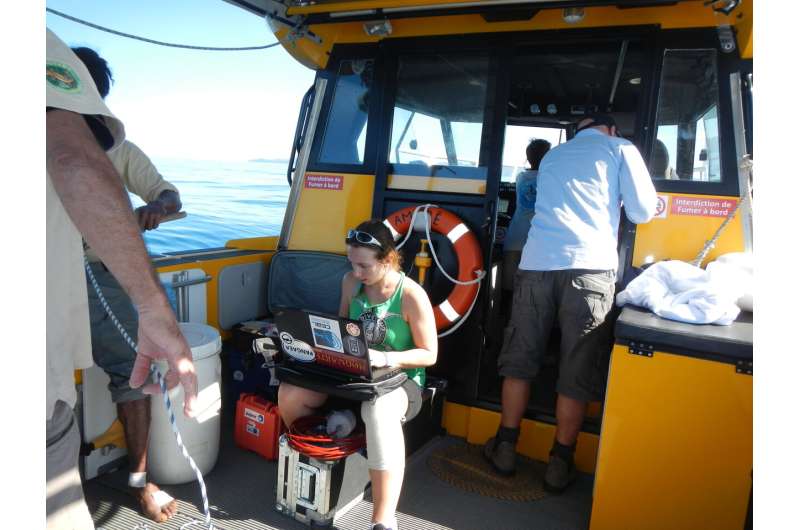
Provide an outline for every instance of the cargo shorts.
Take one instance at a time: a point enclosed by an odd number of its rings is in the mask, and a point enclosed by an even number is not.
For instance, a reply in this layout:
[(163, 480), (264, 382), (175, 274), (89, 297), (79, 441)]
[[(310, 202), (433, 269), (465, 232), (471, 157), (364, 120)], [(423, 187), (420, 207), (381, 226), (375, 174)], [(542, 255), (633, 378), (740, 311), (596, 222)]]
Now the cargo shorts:
[[(146, 397), (141, 388), (133, 389), (129, 386), (129, 380), (137, 354), (123, 338), (101, 303), (94, 288), (87, 275), (87, 286), (91, 333), (92, 356), (94, 361), (110, 378), (108, 387), (114, 403), (121, 403), (140, 400)], [(97, 262), (90, 264), (93, 273), (108, 304), (133, 341), (137, 342), (138, 322), (138, 314), (130, 299), (118, 282), (102, 263)]]
[(552, 328), (557, 321), (561, 331), (559, 375), (556, 387), (557, 393), (582, 401), (594, 401), (601, 398), (606, 374), (602, 370), (610, 352), (612, 333), (608, 316), (613, 306), (616, 276), (613, 270), (600, 271), (596, 270), (571, 269), (552, 271), (535, 271), (519, 270), (516, 274), (511, 319), (504, 332), (504, 341), (498, 360), (499, 375), (530, 381), (539, 374), (542, 359), (546, 353)]

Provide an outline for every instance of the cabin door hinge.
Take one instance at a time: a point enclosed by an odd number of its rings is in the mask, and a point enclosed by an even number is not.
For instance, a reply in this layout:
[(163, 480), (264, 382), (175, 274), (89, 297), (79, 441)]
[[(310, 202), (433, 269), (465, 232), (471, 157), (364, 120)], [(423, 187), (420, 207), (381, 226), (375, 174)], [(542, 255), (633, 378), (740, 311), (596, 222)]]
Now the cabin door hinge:
[(654, 347), (649, 344), (631, 341), (628, 346), (628, 350), (630, 354), (646, 357), (653, 357), (654, 351)]
[(722, 25), (717, 28), (718, 37), (720, 44), (720, 49), (725, 53), (732, 53), (736, 48), (736, 41), (733, 29), (730, 25)]
[(735, 366), (737, 374), (741, 374), (753, 376), (753, 364), (752, 360), (748, 361), (744, 360), (737, 361)]

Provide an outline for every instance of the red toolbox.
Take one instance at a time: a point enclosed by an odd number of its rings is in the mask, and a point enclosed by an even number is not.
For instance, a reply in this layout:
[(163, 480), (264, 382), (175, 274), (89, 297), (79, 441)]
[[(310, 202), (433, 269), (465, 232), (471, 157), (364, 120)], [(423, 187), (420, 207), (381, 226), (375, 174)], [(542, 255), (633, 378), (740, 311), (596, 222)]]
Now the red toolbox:
[(237, 403), (235, 423), (235, 432), (234, 437), (237, 446), (257, 453), (269, 460), (277, 460), (278, 454), (278, 438), (284, 431), (277, 405), (256, 394), (250, 394), (246, 393), (241, 395)]

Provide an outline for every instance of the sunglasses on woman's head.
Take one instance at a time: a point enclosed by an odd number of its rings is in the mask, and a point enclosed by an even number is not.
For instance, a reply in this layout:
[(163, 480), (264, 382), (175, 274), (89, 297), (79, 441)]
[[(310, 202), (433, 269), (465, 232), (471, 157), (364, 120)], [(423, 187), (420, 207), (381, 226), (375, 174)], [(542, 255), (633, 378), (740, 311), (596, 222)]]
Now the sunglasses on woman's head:
[(353, 243), (353, 242), (365, 245), (371, 245), (383, 249), (382, 244), (373, 236), (369, 233), (353, 229), (348, 231), (346, 239), (346, 243)]

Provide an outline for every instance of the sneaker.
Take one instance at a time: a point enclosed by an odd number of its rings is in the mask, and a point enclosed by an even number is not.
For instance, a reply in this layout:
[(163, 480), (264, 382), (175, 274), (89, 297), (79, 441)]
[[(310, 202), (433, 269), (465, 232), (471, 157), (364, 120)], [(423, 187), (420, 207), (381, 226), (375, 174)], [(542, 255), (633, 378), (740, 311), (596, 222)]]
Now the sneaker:
[(377, 523), (371, 526), (371, 530), (396, 530), (396, 528), (394, 527), (388, 527), (381, 523)]
[(516, 455), (515, 446), (511, 442), (503, 441), (498, 441), (494, 438), (489, 439), (484, 447), (483, 455), (492, 466), (495, 471), (500, 474), (506, 476), (510, 476), (515, 473)]
[(544, 476), (543, 485), (545, 490), (551, 493), (558, 494), (562, 493), (577, 477), (577, 473), (574, 462), (569, 463), (558, 455), (551, 454), (549, 462)]

